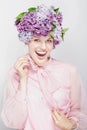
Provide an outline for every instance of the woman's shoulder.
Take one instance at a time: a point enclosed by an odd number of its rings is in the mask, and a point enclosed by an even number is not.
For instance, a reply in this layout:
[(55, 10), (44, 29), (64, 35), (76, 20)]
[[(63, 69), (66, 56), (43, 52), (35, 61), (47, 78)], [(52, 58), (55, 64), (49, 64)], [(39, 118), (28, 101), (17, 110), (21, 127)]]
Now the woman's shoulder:
[(77, 67), (72, 63), (59, 60), (52, 58), (52, 63), (55, 69), (56, 67), (56, 69), (59, 68), (70, 71), (71, 72), (76, 72), (77, 71)]

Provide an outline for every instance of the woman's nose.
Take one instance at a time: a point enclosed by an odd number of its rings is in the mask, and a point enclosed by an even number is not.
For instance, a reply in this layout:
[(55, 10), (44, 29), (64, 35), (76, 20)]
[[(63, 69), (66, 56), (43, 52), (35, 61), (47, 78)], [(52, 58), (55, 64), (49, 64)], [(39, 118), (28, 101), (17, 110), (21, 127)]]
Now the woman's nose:
[(43, 41), (43, 43), (41, 43), (41, 49), (45, 50), (46, 49), (46, 45)]

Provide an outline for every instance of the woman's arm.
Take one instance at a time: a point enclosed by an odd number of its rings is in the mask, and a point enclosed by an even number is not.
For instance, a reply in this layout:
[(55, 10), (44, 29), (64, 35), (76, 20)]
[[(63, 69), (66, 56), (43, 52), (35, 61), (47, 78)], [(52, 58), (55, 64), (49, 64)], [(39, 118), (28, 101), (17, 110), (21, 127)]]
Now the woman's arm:
[(25, 58), (22, 58), (18, 60), (15, 65), (15, 68), (12, 69), (9, 74), (7, 80), (6, 84), (6, 88), (5, 97), (4, 104), (1, 116), (2, 116), (2, 119), (7, 127), (19, 129), (19, 128), (23, 127), (25, 121), (27, 117), (28, 112), (27, 107), (27, 95), (26, 91), (27, 83), (28, 73), (28, 69), (23, 69), (25, 65), (28, 66), (29, 64)]
[(70, 113), (69, 118), (75, 120), (77, 122), (77, 126), (79, 122), (79, 118), (81, 106), (81, 89), (82, 85), (81, 80), (76, 68), (74, 67), (72, 67), (71, 72), (71, 89), (70, 87), (71, 92), (71, 96), (70, 99), (71, 97), (71, 102), (70, 107), (71, 105), (70, 109)]
[(62, 130), (70, 130), (77, 129), (79, 120), (80, 103), (81, 89), (81, 84), (77, 71), (75, 67), (71, 67), (69, 68), (70, 74), (70, 84), (71, 82), (70, 89), (70, 102), (71, 100), (70, 107), (70, 111), (68, 119), (63, 113), (58, 110), (54, 110), (52, 115), (54, 122), (58, 128), (60, 128)]
[(27, 98), (25, 91), (24, 92), (21, 88), (20, 90), (19, 87), (20, 85), (21, 87), (22, 88), (22, 84), (24, 88), (25, 85), (26, 87), (26, 82), (25, 80), (19, 81), (18, 76), (14, 71), (16, 70), (14, 70), (9, 73), (11, 74), (7, 76), (9, 77), (7, 81), (6, 86), (5, 98), (3, 108), (1, 115), (3, 121), (7, 127), (19, 129), (19, 128), (24, 127), (21, 125), (24, 125), (25, 119), (26, 121), (28, 111), (27, 110), (27, 101), (26, 96)]
[(24, 56), (25, 57), (20, 57), (17, 61), (14, 66), (14, 69), (11, 70), (8, 76), (6, 84), (6, 88), (4, 104), (2, 112), (2, 116), (1, 114), (3, 120), (6, 125), (7, 126), (9, 127), (18, 129), (24, 126), (25, 121), (27, 118), (28, 111), (27, 104), (27, 84), (29, 68), (29, 63), (28, 59)]

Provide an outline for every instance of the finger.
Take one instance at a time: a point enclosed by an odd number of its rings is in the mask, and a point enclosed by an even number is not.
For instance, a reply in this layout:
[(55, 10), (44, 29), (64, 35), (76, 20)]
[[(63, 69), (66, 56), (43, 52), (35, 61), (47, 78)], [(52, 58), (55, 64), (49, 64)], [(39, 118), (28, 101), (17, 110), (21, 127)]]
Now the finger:
[(27, 61), (29, 62), (29, 59), (27, 58), (21, 58), (17, 60), (18, 62)]
[(23, 59), (18, 59), (16, 63), (14, 64), (17, 65), (18, 64), (26, 61), (29, 62), (29, 60), (25, 58), (21, 58)]
[(28, 61), (30, 60), (26, 57), (21, 57), (19, 58), (18, 58), (17, 62), (14, 64), (20, 63), (18, 62)]
[(23, 63), (19, 66), (19, 68), (25, 70), (23, 69), (27, 69), (25, 68), (29, 69), (29, 63), (25, 62)]
[(57, 113), (62, 116), (64, 114), (62, 112), (57, 109), (56, 108)]
[(21, 67), (22, 64), (27, 64), (29, 67), (29, 62), (25, 60), (21, 61), (22, 62), (19, 61), (14, 65), (16, 69), (20, 67)]
[(53, 114), (52, 113), (52, 118), (55, 123), (59, 122), (58, 121), (55, 115)]
[(56, 108), (53, 112), (56, 116), (60, 116), (60, 114), (61, 113), (57, 112)]
[(24, 59), (28, 59), (29, 61), (29, 58), (25, 56), (22, 56), (18, 58), (18, 60), (21, 59), (19, 60)]
[(15, 68), (19, 71), (21, 72), (22, 71), (26, 69), (30, 70), (29, 69), (29, 63), (28, 62), (24, 62), (24, 63), (16, 65)]
[(57, 112), (57, 110), (54, 110), (53, 113), (54, 116), (55, 114), (56, 119), (59, 120), (61, 119), (61, 117), (60, 113)]

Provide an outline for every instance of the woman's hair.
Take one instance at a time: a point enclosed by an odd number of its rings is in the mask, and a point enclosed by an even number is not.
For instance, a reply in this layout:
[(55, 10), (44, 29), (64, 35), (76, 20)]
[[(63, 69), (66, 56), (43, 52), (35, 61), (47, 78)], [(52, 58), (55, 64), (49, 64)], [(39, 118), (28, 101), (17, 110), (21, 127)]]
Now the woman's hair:
[(63, 40), (65, 32), (67, 31), (67, 29), (63, 29), (62, 25), (62, 21), (63, 19), (62, 14), (59, 10), (59, 8), (56, 8), (56, 9), (52, 6), (48, 7), (44, 5), (39, 5), (41, 6), (33, 7), (30, 8), (26, 11), (28, 12), (23, 12), (19, 14), (16, 18), (15, 24), (19, 33), (18, 36), (21, 41), (26, 43), (30, 41), (34, 35), (37, 36), (48, 36), (46, 35), (50, 34), (54, 40), (54, 46), (58, 44)]

